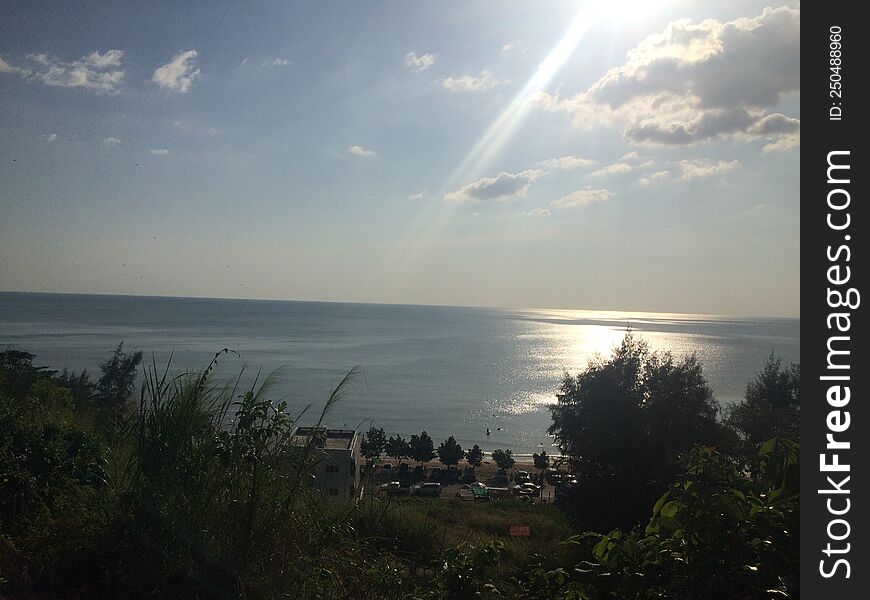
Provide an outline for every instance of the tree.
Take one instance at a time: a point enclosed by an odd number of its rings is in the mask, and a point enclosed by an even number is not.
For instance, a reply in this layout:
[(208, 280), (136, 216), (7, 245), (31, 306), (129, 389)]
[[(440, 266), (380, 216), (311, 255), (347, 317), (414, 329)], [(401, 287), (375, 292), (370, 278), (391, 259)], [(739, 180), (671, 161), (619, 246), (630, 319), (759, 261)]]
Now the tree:
[(142, 352), (127, 353), (123, 352), (123, 342), (121, 342), (108, 360), (101, 365), (101, 376), (96, 386), (95, 398), (100, 408), (108, 411), (114, 415), (121, 411), (128, 401), (135, 385), (136, 370), (142, 359)]
[(679, 359), (666, 352), (655, 352), (629, 331), (609, 357), (595, 357), (584, 371), (575, 376), (566, 373), (557, 396), (557, 403), (550, 407), (553, 423), (547, 431), (554, 436), (562, 454), (568, 456), (576, 473), (591, 488), (596, 489), (597, 500), (594, 504), (587, 497), (588, 506), (576, 506), (577, 512), (601, 526), (630, 526), (647, 514), (646, 505), (654, 499), (655, 482), (668, 481), (678, 472), (678, 455), (698, 444), (717, 445), (723, 437), (722, 426), (716, 421), (719, 409), (704, 377), (700, 363), (694, 355)]
[(44, 367), (33, 367), (34, 354), (18, 350), (8, 349), (0, 353), (0, 388), (8, 392), (9, 396), (16, 399), (23, 399), (33, 384), (38, 380), (51, 377), (56, 373)]
[(491, 453), (493, 459), (499, 468), (506, 470), (514, 466), (515, 462), (511, 450), (497, 449)]
[(396, 459), (397, 465), (401, 459), (410, 456), (411, 452), (409, 443), (400, 436), (393, 437), (391, 436), (386, 442), (385, 447), (385, 451), (387, 455)]
[(549, 467), (550, 462), (550, 458), (544, 449), (540, 454), (533, 454), (533, 459), (535, 467), (541, 471), (542, 475), (545, 470)]
[(413, 434), (410, 441), (411, 457), (416, 461), (422, 464), (427, 463), (435, 458), (434, 443), (431, 437), (424, 431), (418, 436)]
[(74, 371), (69, 371), (65, 368), (57, 377), (58, 383), (69, 390), (72, 395), (76, 407), (83, 407), (88, 405), (92, 402), (95, 391), (95, 386), (90, 380), (90, 376), (87, 370), (83, 370), (79, 374)]
[(467, 451), (466, 456), (466, 460), (471, 466), (475, 468), (480, 466), (482, 462), (484, 454), (481, 448), (476, 444), (474, 444), (473, 448)]
[(730, 406), (727, 421), (741, 436), (750, 448), (755, 449), (768, 438), (779, 436), (798, 441), (800, 413), (800, 363), (792, 364), (790, 368), (782, 368), (781, 359), (771, 354), (755, 378), (747, 384), (744, 402)]
[(710, 598), (733, 600), (755, 598), (795, 598), (799, 597), (800, 468), (798, 443), (782, 438), (765, 441), (753, 455), (739, 459), (719, 453), (711, 447), (697, 446), (683, 455), (680, 471), (655, 504), (645, 528), (638, 527), (630, 531), (613, 530), (606, 534), (589, 532), (569, 538), (565, 543), (582, 560), (575, 569), (533, 570), (527, 585), (528, 597), (538, 597), (541, 589), (548, 589), (547, 598)]
[(440, 462), (450, 467), (456, 465), (464, 457), (465, 453), (453, 436), (449, 436), (448, 439), (441, 443), (437, 451), (437, 454)]
[(364, 436), (361, 445), (361, 453), (369, 460), (380, 457), (384, 452), (386, 447), (386, 435), (384, 429), (372, 426)]

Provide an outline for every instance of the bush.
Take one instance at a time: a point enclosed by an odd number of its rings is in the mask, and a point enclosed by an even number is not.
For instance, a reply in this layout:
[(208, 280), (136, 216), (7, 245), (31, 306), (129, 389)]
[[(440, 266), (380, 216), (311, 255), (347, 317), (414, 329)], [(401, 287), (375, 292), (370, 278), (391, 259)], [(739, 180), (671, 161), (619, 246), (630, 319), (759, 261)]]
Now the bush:
[(652, 517), (645, 528), (628, 532), (614, 530), (607, 534), (588, 533), (570, 538), (568, 543), (582, 549), (588, 557), (571, 571), (531, 569), (526, 584), (527, 592), (546, 590), (548, 594), (534, 597), (561, 598), (573, 594), (580, 598), (720, 598), (724, 600), (769, 597), (773, 592), (779, 597), (798, 597), (799, 473), (799, 450), (796, 442), (775, 438), (764, 444), (757, 455), (746, 465), (706, 447), (694, 448), (685, 459), (685, 470), (655, 504)]

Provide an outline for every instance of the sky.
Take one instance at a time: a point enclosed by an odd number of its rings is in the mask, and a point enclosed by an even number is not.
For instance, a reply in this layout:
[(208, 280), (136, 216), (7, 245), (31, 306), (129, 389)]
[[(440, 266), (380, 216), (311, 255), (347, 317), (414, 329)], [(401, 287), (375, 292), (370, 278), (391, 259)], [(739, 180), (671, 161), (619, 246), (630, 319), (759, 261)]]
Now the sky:
[(526, 0), (464, 2), (426, 2), (3, 2), (0, 37), (0, 290), (709, 313), (722, 315), (799, 316), (800, 11), (798, 3), (609, 0), (605, 2)]

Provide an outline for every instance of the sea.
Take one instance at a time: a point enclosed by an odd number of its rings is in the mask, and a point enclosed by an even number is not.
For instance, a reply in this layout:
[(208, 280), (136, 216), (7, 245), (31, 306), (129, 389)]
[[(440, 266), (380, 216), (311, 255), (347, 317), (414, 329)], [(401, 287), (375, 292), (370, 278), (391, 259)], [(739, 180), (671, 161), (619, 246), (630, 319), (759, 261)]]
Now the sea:
[(503, 447), (522, 457), (545, 448), (551, 455), (558, 452), (546, 431), (551, 422), (549, 406), (556, 401), (556, 392), (565, 373), (578, 374), (596, 354), (607, 355), (630, 328), (654, 349), (679, 356), (696, 354), (717, 400), (723, 407), (742, 399), (747, 384), (773, 352), (786, 364), (800, 361), (800, 321), (794, 318), (742, 318), (712, 315), (581, 310), (509, 309), (348, 303), (0, 292), (0, 348), (23, 349), (36, 355), (35, 363), (54, 369), (88, 370), (97, 379), (100, 365), (122, 341), (126, 351), (143, 350), (146, 362), (176, 373), (201, 371), (224, 347), (232, 351), (219, 357), (214, 376), (223, 381), (240, 377), (244, 388), (271, 378), (270, 396), (288, 401), (288, 413), (308, 424), (318, 415), (334, 387), (357, 365), (362, 368), (324, 419), (330, 427), (365, 430), (372, 424), (407, 438), (424, 430), (438, 443), (452, 434), (465, 449), (476, 443), (487, 451)]

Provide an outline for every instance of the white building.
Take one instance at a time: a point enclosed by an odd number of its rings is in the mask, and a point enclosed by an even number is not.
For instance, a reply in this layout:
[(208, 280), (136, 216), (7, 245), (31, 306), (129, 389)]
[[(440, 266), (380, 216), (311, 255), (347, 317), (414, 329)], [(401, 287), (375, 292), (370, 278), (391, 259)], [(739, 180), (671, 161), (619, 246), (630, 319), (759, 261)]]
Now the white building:
[(291, 443), (301, 446), (308, 445), (314, 435), (316, 452), (321, 453), (313, 471), (314, 477), (313, 486), (327, 498), (339, 500), (357, 499), (360, 492), (360, 483), (361, 477), (359, 465), (361, 454), (360, 448), (361, 436), (356, 430), (350, 430), (304, 427), (298, 427), (292, 435)]

